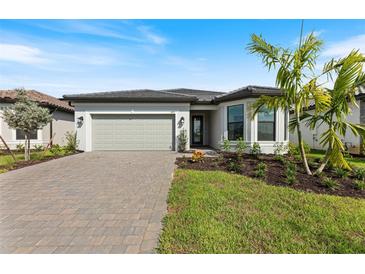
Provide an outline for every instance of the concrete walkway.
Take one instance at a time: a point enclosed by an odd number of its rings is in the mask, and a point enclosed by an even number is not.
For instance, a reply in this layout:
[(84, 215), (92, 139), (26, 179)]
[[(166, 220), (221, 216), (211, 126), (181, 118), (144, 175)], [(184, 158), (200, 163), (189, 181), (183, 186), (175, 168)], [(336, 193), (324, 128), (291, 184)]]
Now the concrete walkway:
[(177, 154), (172, 152), (90, 152), (67, 157), (9, 172), (0, 175), (0, 253), (153, 253), (158, 241), (158, 237), (161, 227), (161, 220), (166, 211), (166, 199), (174, 168), (174, 162)]

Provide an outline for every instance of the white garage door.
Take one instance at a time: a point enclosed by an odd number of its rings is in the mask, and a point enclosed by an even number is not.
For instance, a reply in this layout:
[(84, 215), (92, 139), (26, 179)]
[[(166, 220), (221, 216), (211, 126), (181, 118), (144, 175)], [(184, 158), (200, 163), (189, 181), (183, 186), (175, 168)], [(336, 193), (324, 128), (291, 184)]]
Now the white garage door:
[(92, 115), (92, 144), (93, 150), (173, 150), (173, 137), (174, 133), (173, 128), (173, 115), (136, 115)]

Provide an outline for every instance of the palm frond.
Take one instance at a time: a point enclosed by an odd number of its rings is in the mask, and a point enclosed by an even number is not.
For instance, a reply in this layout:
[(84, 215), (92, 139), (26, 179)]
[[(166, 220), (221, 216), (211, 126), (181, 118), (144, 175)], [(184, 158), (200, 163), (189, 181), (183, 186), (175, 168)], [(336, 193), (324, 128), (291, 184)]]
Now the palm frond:
[(280, 109), (278, 108), (285, 109), (287, 108), (287, 102), (285, 97), (277, 96), (261, 96), (253, 103), (252, 107), (253, 111), (252, 112), (252, 119), (253, 119), (261, 107), (266, 106), (269, 110)]

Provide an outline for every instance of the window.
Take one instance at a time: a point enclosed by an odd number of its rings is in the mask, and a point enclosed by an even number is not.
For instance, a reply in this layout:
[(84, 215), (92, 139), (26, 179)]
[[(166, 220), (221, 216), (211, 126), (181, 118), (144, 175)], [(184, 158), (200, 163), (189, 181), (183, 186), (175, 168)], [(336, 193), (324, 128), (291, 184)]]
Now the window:
[(242, 103), (241, 105), (228, 106), (227, 109), (227, 118), (228, 136), (228, 140), (236, 140), (239, 138), (243, 138), (244, 117), (243, 116), (244, 107)]
[(284, 139), (285, 141), (288, 140), (288, 111), (290, 110), (286, 109), (284, 111)]
[(268, 110), (267, 108), (263, 107), (259, 110), (258, 115), (258, 141), (275, 141), (275, 111), (273, 110)]
[[(23, 140), (25, 139), (25, 135), (23, 130), (17, 129), (16, 130), (16, 140)], [(31, 132), (29, 138), (32, 139), (38, 139), (37, 136), (37, 130)]]

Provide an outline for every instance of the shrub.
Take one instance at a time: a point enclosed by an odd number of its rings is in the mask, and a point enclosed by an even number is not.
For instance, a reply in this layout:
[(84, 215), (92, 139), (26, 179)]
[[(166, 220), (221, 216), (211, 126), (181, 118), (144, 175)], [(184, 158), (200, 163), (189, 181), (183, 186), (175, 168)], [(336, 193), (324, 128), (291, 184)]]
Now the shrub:
[(23, 151), (24, 149), (24, 144), (20, 143), (16, 145), (16, 150), (19, 151)]
[(275, 160), (280, 162), (284, 164), (285, 162), (285, 157), (284, 156), (279, 154), (280, 155), (276, 155), (272, 158)]
[(295, 163), (293, 163), (289, 162), (286, 166), (285, 174), (286, 176), (286, 183), (290, 185), (293, 185), (295, 183), (297, 171), (297, 167)]
[(341, 178), (345, 178), (348, 177), (348, 172), (349, 174), (348, 170), (347, 170), (340, 168), (335, 168), (334, 171), (337, 177)]
[(236, 151), (239, 157), (241, 157), (245, 150), (247, 149), (247, 145), (245, 141), (244, 141), (242, 137), (240, 137), (237, 141)]
[(40, 145), (35, 144), (34, 147), (34, 148), (36, 151), (40, 151), (44, 150), (44, 146), (40, 144)]
[(265, 178), (266, 174), (266, 164), (262, 162), (260, 162), (257, 166), (256, 170), (255, 171), (255, 177), (260, 178)]
[(257, 144), (256, 142), (252, 145), (251, 150), (251, 154), (255, 156), (256, 157), (258, 157), (261, 153), (261, 148), (258, 142)]
[(77, 137), (77, 133), (67, 132), (65, 133), (66, 143), (66, 144), (64, 148), (66, 152), (75, 152), (77, 150), (78, 142)]
[(365, 178), (365, 168), (356, 168), (358, 169), (354, 169), (353, 173), (355, 178), (359, 180), (363, 180), (364, 182)]
[(184, 128), (184, 130), (181, 130), (179, 135), (178, 136), (178, 151), (181, 152), (185, 152), (186, 150), (186, 145), (188, 140), (187, 136), (187, 132)]
[[(289, 142), (288, 149), (288, 154), (291, 156), (300, 155), (300, 152), (299, 145), (297, 145), (293, 143)], [(309, 153), (310, 153), (311, 149), (309, 145), (308, 144), (304, 142), (304, 150), (306, 154)]]
[(286, 150), (286, 146), (282, 143), (275, 143), (274, 146), (274, 153), (277, 157), (277, 155), (281, 155), (284, 154), (285, 150)]
[(365, 182), (361, 180), (355, 180), (354, 185), (355, 189), (360, 190), (365, 190)]
[(338, 188), (339, 186), (338, 182), (335, 180), (331, 178), (325, 177), (322, 180), (322, 184), (326, 187), (332, 190), (334, 190)]
[(200, 150), (195, 150), (192, 155), (192, 162), (199, 162), (203, 160), (204, 156), (204, 152)]
[(301, 161), (302, 160), (301, 155), (294, 155), (294, 159), (297, 161)]
[(229, 159), (227, 166), (227, 169), (232, 172), (239, 173), (241, 171), (241, 167), (239, 163), (240, 162), (234, 161), (236, 160)]
[(54, 146), (53, 144), (49, 151), (54, 155), (61, 155), (63, 151), (62, 147), (58, 144), (54, 144)]
[(228, 139), (224, 139), (223, 144), (223, 149), (225, 152), (229, 152), (231, 149), (231, 144), (229, 140)]

